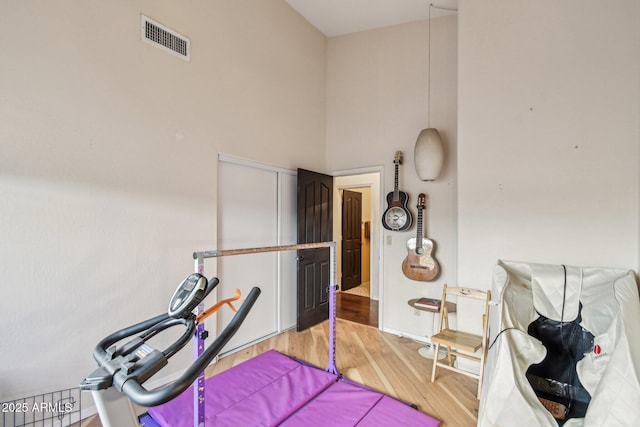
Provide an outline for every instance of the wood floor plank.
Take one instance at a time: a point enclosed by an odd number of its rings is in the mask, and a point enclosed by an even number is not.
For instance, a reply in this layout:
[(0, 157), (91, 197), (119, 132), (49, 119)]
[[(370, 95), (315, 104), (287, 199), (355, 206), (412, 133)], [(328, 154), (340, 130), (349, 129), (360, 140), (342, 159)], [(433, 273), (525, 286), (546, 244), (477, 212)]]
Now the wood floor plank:
[(338, 292), (336, 300), (336, 309), (337, 317), (343, 319), (376, 327), (378, 327), (379, 305), (377, 300), (370, 299), (368, 296), (355, 295), (344, 292)]

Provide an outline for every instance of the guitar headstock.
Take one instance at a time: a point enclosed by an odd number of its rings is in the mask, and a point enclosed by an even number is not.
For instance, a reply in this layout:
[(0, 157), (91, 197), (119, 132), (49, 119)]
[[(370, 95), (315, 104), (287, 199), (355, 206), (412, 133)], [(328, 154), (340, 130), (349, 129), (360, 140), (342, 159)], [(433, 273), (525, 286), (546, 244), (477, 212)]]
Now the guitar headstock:
[(403, 152), (401, 151), (396, 151), (394, 159), (394, 164), (400, 165), (403, 164)]
[(421, 210), (426, 208), (426, 196), (424, 193), (420, 193), (418, 196), (417, 201), (417, 209)]

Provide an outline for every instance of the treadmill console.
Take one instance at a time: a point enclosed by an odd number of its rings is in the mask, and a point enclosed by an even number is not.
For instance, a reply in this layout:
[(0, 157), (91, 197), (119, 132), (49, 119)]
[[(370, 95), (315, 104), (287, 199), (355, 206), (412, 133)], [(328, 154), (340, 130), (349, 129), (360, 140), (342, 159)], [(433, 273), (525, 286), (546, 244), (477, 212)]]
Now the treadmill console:
[(186, 278), (178, 287), (172, 297), (168, 309), (169, 316), (176, 318), (185, 318), (191, 313), (204, 298), (207, 285), (207, 281), (205, 277), (198, 273), (193, 273)]

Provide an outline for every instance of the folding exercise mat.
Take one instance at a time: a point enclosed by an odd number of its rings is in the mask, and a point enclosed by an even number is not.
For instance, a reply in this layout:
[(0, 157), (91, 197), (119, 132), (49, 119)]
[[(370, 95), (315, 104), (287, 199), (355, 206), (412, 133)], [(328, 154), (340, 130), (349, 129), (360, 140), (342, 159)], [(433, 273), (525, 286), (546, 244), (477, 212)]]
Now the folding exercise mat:
[[(394, 425), (422, 427), (437, 427), (441, 422), (424, 414), (405, 403), (383, 394), (347, 380), (341, 377), (282, 354), (274, 350), (270, 350), (205, 380), (205, 426), (233, 427), (244, 426), (285, 426), (290, 427), (337, 426), (377, 426), (386, 427)], [(163, 405), (151, 408), (147, 411), (159, 427), (192, 427), (194, 418), (193, 389), (190, 388), (177, 398)]]

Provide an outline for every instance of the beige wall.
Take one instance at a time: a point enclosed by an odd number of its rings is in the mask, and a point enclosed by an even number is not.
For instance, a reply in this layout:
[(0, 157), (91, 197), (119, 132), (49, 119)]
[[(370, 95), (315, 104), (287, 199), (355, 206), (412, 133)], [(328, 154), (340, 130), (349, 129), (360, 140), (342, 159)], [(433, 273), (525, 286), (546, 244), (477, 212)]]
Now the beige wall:
[(489, 0), (481, 3), (464, 0), (460, 2), (459, 156), (459, 237), (458, 244), (460, 281), (488, 287), (496, 260), (502, 258), (524, 261), (638, 269), (638, 160), (640, 141), (640, 3), (634, 0), (619, 0), (606, 5), (594, 0), (519, 2)]
[[(0, 271), (3, 293), (0, 304), (0, 400), (74, 386), (95, 367), (90, 353), (97, 340), (116, 328), (164, 311), (174, 289), (193, 268), (192, 251), (213, 248), (216, 242), (217, 154), (221, 152), (288, 168), (325, 169), (325, 38), (282, 1), (195, 1), (188, 4), (168, 0), (68, 1), (44, 2), (27, 0), (0, 2), (0, 194)], [(191, 62), (187, 62), (140, 41), (140, 14), (144, 14), (192, 39)], [(167, 372), (184, 368), (179, 360)], [(191, 359), (189, 350), (181, 357)]]
[[(440, 296), (443, 282), (455, 283), (457, 271), (456, 254), (456, 204), (457, 16), (448, 16), (432, 20), (431, 125), (440, 130), (446, 143), (446, 166), (439, 180), (431, 183), (420, 181), (414, 169), (413, 149), (420, 130), (428, 126), (428, 21), (422, 21), (328, 39), (327, 63), (327, 167), (332, 171), (379, 165), (384, 166), (384, 182), (381, 211), (386, 207), (386, 194), (393, 190), (394, 171), (393, 163), (396, 150), (404, 151), (404, 163), (400, 168), (400, 189), (410, 194), (410, 210), (416, 215), (417, 195), (421, 192), (428, 193), (429, 200), (425, 216), (425, 232), (438, 244), (434, 255), (441, 265), (443, 274), (436, 280), (428, 283), (412, 281), (403, 275), (400, 265), (407, 254), (406, 242), (416, 234), (416, 226), (405, 232), (384, 231), (373, 235), (372, 245), (382, 244), (380, 304), (384, 329), (422, 337), (431, 330), (432, 316), (411, 309), (406, 301), (417, 296)], [(380, 217), (372, 219), (379, 226)]]
[[(493, 269), (498, 259), (586, 266), (638, 269), (638, 213), (640, 124), (640, 3), (634, 0), (620, 0), (604, 4), (594, 0), (545, 1), (532, 2), (501, 0), (475, 1), (461, 0), (459, 15), (459, 116), (458, 277), (462, 283), (490, 289)], [(481, 312), (458, 311), (459, 322), (465, 329), (480, 323)]]

